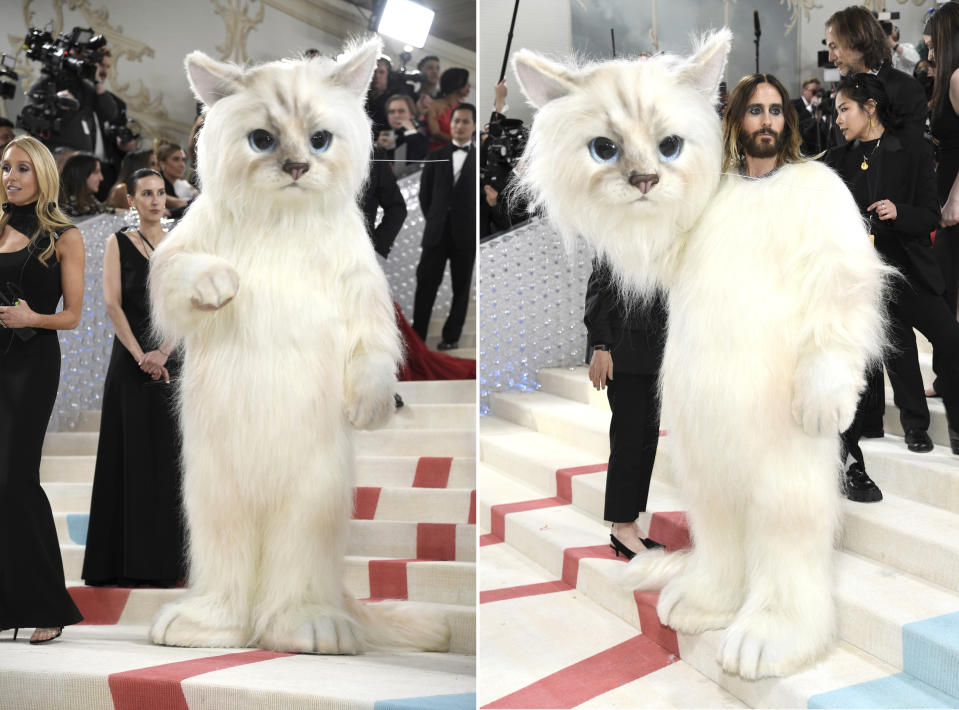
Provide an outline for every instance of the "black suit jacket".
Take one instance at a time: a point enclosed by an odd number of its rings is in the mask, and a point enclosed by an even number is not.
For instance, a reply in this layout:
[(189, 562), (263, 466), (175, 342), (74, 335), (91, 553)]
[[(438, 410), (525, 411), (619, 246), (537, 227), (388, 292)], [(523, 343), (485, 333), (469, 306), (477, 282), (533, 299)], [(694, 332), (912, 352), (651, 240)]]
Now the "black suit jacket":
[(476, 146), (471, 144), (458, 181), (453, 185), (452, 145), (447, 145), (427, 154), (427, 160), (437, 160), (443, 162), (427, 162), (421, 177), (419, 200), (426, 222), (422, 243), (423, 247), (434, 246), (442, 242), (448, 219), (454, 245), (464, 250), (475, 244), (476, 207), (478, 196), (476, 184)]
[[(918, 279), (935, 293), (943, 294), (944, 282), (940, 266), (933, 253), (930, 234), (937, 227), (940, 217), (932, 150), (931, 146), (920, 136), (907, 130), (896, 134), (886, 131), (877, 150), (881, 155), (878, 197), (895, 203), (897, 214), (896, 220), (879, 221), (878, 217), (871, 218), (871, 230), (875, 237), (875, 247), (887, 262), (899, 268), (910, 281)], [(843, 175), (841, 167), (848, 152), (853, 149), (854, 143), (847, 143), (830, 150), (825, 161), (839, 172), (847, 183), (851, 183), (853, 176)], [(865, 211), (868, 205), (859, 205), (861, 211)]]
[(922, 86), (913, 76), (894, 69), (890, 62), (884, 62), (878, 71), (877, 75), (884, 85), (891, 105), (896, 113), (902, 117), (903, 123), (902, 131), (914, 132), (919, 134), (923, 132), (928, 111), (928, 106), (925, 92)]
[(791, 100), (792, 105), (796, 109), (797, 115), (799, 121), (806, 119), (812, 118), (812, 114), (806, 107), (802, 98), (796, 98)]
[[(361, 198), (361, 209), (363, 210), (368, 232), (374, 245), (376, 252), (387, 258), (392, 245), (404, 222), (407, 214), (406, 204), (389, 164), (380, 160), (374, 160), (371, 164), (370, 175)], [(379, 206), (383, 207), (384, 215), (379, 225), (374, 225)], [(374, 159), (383, 159), (384, 154), (378, 149), (374, 151)]]
[(104, 152), (110, 162), (114, 162), (119, 154), (115, 144), (110, 142), (103, 133), (105, 122), (118, 123), (125, 117), (125, 103), (108, 90), (98, 95), (93, 89), (85, 87), (77, 98), (80, 104), (78, 110), (66, 116), (60, 131), (50, 142), (51, 146), (67, 146), (84, 152), (94, 152), (96, 127), (94, 123), (94, 111), (99, 121), (99, 128), (104, 141)]
[(612, 357), (614, 373), (637, 374), (654, 374), (658, 372), (662, 362), (667, 328), (667, 310), (664, 295), (659, 291), (650, 302), (635, 302), (627, 308), (611, 277), (608, 265), (594, 258), (592, 272), (588, 281), (585, 304), (584, 322), (587, 328), (588, 360), (592, 357), (593, 345), (604, 344), (608, 346)]

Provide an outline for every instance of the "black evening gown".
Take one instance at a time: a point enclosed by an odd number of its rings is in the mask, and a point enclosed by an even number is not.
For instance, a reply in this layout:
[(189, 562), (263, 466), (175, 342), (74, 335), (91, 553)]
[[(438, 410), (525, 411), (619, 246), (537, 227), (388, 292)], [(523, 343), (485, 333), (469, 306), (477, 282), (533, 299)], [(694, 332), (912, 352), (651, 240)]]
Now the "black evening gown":
[[(59, 380), (61, 356), (57, 334), (54, 330), (37, 329), (35, 337), (23, 342), (12, 330), (4, 329), (0, 331), (0, 628), (25, 627), (57, 627), (77, 623), (83, 618), (66, 589), (60, 547), (50, 504), (40, 484), (39, 471), (43, 441), (56, 398)], [(36, 244), (12, 253), (0, 253), (0, 288), (9, 291), (12, 284), (36, 313), (53, 314), (61, 297), (61, 269), (54, 253), (45, 267), (37, 257), (49, 244), (49, 237), (40, 237)]]
[[(82, 578), (88, 585), (173, 586), (185, 576), (184, 543), (180, 496), (180, 439), (173, 406), (173, 379), (177, 373), (177, 363), (172, 356), (166, 365), (171, 377), (171, 384), (153, 380), (144, 373), (119, 339), (115, 338), (105, 383), (98, 449)], [(122, 308), (134, 335), (146, 353), (157, 346), (151, 336), (147, 283), (149, 262), (122, 232), (116, 234), (120, 255)]]

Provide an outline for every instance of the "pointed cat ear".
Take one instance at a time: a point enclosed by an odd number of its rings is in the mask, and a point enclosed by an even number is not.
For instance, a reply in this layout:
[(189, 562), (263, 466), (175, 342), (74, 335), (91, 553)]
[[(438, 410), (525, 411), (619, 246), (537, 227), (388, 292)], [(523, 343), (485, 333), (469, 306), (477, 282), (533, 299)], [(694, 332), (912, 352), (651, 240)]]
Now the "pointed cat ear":
[(566, 95), (575, 88), (576, 84), (570, 71), (562, 65), (551, 61), (529, 50), (521, 49), (514, 56), (513, 62), (514, 70), (519, 80), (521, 89), (527, 98), (536, 108), (540, 108), (548, 102)]
[(364, 97), (367, 91), (376, 65), (377, 57), (382, 53), (382, 41), (377, 37), (372, 37), (365, 41), (354, 43), (347, 47), (342, 54), (337, 57), (336, 66), (331, 76), (333, 82), (342, 86), (358, 97)]
[(243, 73), (241, 69), (235, 65), (216, 61), (200, 51), (194, 51), (186, 56), (185, 65), (190, 85), (196, 97), (208, 107), (212, 106), (218, 100), (234, 93), (240, 88), (240, 78)]
[(682, 79), (710, 98), (715, 96), (724, 71), (727, 57), (731, 47), (732, 37), (731, 31), (725, 27), (713, 33), (702, 38), (698, 48), (688, 62), (682, 74)]

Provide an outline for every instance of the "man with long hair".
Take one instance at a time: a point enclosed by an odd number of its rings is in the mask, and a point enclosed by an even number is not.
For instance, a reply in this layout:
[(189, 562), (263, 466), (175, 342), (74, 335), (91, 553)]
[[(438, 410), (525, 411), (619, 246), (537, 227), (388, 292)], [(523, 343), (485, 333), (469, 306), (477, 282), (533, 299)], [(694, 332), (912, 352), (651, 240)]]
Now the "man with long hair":
[(894, 69), (891, 60), (891, 49), (884, 31), (870, 10), (858, 5), (848, 7), (831, 15), (825, 23), (825, 37), (830, 59), (844, 77), (860, 73), (876, 73), (884, 85), (894, 111), (902, 116), (904, 123), (903, 130), (922, 132), (928, 111), (925, 93), (920, 83), (912, 76)]
[(736, 170), (751, 177), (759, 177), (787, 163), (796, 162), (802, 159), (800, 152), (801, 137), (799, 133), (797, 112), (790, 102), (787, 90), (777, 78), (770, 74), (752, 74), (742, 78), (731, 93), (723, 122), (723, 144), (724, 150), (723, 171)]

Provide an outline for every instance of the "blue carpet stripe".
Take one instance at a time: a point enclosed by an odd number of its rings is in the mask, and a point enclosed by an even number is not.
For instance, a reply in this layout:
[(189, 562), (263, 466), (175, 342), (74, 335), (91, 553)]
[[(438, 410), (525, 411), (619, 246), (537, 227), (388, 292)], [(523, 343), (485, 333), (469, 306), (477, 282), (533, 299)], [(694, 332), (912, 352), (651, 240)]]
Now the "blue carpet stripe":
[(959, 699), (946, 694), (905, 673), (901, 673), (812, 696), (806, 707), (821, 709), (835, 709), (840, 708), (851, 709), (870, 708), (879, 710), (907, 708), (959, 708)]
[(465, 693), (463, 694), (453, 694), (382, 700), (374, 702), (373, 710), (476, 710), (476, 693)]
[(69, 537), (74, 544), (82, 545), (86, 544), (89, 517), (89, 513), (69, 513), (67, 516), (67, 525)]
[(903, 671), (951, 695), (959, 697), (959, 612), (957, 612), (903, 625)]

